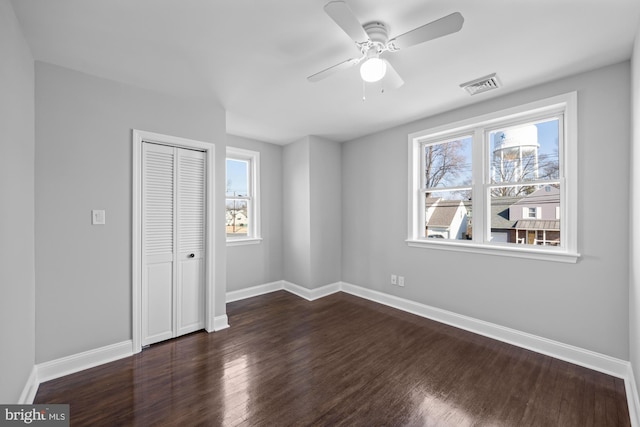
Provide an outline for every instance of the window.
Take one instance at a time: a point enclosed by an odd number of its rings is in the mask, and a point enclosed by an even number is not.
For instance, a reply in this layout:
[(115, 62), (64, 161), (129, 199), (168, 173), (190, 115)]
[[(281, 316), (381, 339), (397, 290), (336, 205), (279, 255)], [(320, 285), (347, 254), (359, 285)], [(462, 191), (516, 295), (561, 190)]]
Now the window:
[(577, 231), (576, 172), (577, 160), (576, 93), (571, 93), (458, 123), (409, 135), (410, 171), (409, 222), (408, 245), (414, 246), (477, 252), (569, 262), (577, 261)]
[(424, 222), (425, 236), (430, 237), (456, 240), (467, 239), (468, 212), (467, 201), (471, 199), (472, 169), (471, 157), (472, 139), (471, 135), (462, 135), (431, 143), (421, 144), (421, 152), (423, 163), (421, 167), (424, 183)]
[(540, 208), (533, 207), (529, 207), (527, 208), (523, 208), (523, 218), (532, 219), (534, 219), (539, 218), (538, 213), (539, 215), (539, 210)]
[(231, 147), (227, 147), (226, 170), (226, 209), (225, 216), (227, 244), (247, 244), (260, 242), (260, 224), (259, 217), (260, 213), (259, 198), (259, 153), (252, 151)]

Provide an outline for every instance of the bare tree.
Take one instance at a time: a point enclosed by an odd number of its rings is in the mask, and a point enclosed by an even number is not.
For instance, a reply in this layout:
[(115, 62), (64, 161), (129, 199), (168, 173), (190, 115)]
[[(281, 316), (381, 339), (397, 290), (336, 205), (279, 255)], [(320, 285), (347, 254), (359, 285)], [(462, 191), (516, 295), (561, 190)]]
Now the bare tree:
[(559, 166), (560, 166), (558, 149), (556, 148), (552, 154), (541, 156), (541, 172), (540, 177), (546, 179), (558, 179), (560, 175), (559, 172)]
[[(496, 183), (515, 184), (538, 179), (539, 175), (539, 167), (537, 155), (534, 151), (522, 153), (519, 149), (515, 149), (511, 152), (507, 152), (506, 155), (493, 157), (491, 166), (492, 172), (492, 181)], [(506, 186), (494, 188), (490, 191), (493, 197), (514, 197), (525, 196), (535, 191), (535, 186)]]
[[(470, 165), (466, 163), (463, 151), (463, 140), (454, 140), (449, 142), (427, 146), (425, 152), (425, 183), (427, 188), (434, 188), (441, 184), (448, 186), (458, 186), (457, 179), (461, 176), (464, 171), (469, 169)], [(428, 198), (431, 193), (427, 193)]]
[[(234, 199), (226, 199), (226, 210), (231, 216), (231, 222), (226, 225), (232, 227), (232, 233), (236, 233), (244, 224), (237, 224), (237, 215), (245, 209), (247, 204), (240, 200)], [(232, 180), (227, 180), (227, 195), (237, 196), (237, 192), (232, 190)]]
[[(513, 184), (540, 179), (559, 179), (559, 161), (558, 152), (557, 148), (553, 154), (542, 154), (538, 156), (535, 152), (531, 151), (522, 153), (514, 149), (512, 153), (508, 153), (504, 156), (500, 157), (497, 156), (492, 159), (492, 182), (497, 183)], [(523, 197), (535, 191), (536, 186), (521, 185), (521, 186), (498, 187), (493, 189), (491, 193), (495, 197)]]
[(238, 200), (232, 199), (227, 199), (226, 210), (231, 216), (230, 221), (227, 222), (227, 226), (231, 226), (231, 232), (236, 233), (239, 228), (243, 226), (243, 224), (237, 224), (237, 217), (239, 213), (243, 211), (242, 204)]

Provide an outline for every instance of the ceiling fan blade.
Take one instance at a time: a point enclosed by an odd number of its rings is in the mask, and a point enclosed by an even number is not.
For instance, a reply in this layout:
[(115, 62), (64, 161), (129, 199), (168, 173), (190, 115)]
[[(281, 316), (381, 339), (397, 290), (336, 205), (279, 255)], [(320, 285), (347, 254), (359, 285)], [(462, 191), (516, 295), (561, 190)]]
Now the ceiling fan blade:
[(386, 63), (386, 71), (385, 75), (382, 80), (383, 89), (397, 89), (401, 87), (404, 83), (404, 81), (395, 69), (386, 58), (382, 60)]
[(370, 38), (345, 1), (331, 1), (324, 6), (325, 11), (336, 23), (336, 24), (342, 28), (344, 32), (356, 42), (361, 43), (366, 42)]
[(330, 67), (323, 70), (308, 77), (307, 76), (307, 80), (311, 82), (316, 82), (321, 80), (341, 70), (346, 69), (357, 64), (361, 61), (361, 58), (352, 58)]
[(444, 36), (461, 30), (465, 18), (458, 12), (456, 12), (398, 36), (387, 43), (398, 49), (402, 49)]

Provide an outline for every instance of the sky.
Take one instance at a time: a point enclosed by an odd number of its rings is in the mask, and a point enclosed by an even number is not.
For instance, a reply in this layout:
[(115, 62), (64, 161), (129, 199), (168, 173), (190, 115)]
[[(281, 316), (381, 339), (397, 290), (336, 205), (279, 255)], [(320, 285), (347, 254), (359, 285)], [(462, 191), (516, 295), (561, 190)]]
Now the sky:
[(227, 181), (226, 185), (227, 189), (227, 195), (247, 195), (248, 189), (248, 161), (228, 159), (226, 161), (226, 173)]
[[(558, 143), (558, 120), (554, 119), (545, 122), (537, 123), (539, 149), (538, 154), (540, 164), (546, 159), (557, 157)], [(458, 183), (452, 185), (458, 185), (463, 186), (471, 183), (471, 159), (472, 141), (470, 137), (463, 139), (463, 155), (466, 159), (465, 163), (469, 165), (468, 170), (457, 179)], [(494, 148), (493, 141), (490, 141), (490, 153)], [(498, 132), (501, 130), (497, 130), (491, 134)]]
[[(539, 146), (538, 151), (539, 169), (542, 173), (544, 162), (558, 162), (558, 119), (554, 119), (534, 124), (536, 125), (538, 141)], [(491, 141), (491, 152), (493, 151), (495, 142)]]

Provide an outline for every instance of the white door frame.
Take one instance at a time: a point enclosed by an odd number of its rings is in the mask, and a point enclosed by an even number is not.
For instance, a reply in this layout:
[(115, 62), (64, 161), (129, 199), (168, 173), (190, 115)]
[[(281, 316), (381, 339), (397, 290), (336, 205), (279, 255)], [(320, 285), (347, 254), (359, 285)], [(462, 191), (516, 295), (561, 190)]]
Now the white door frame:
[(142, 290), (142, 204), (141, 198), (142, 192), (142, 143), (147, 142), (157, 143), (175, 147), (200, 150), (206, 152), (206, 206), (205, 227), (206, 231), (205, 242), (205, 329), (209, 332), (214, 332), (214, 303), (215, 293), (214, 270), (215, 214), (214, 210), (215, 190), (214, 186), (215, 150), (215, 144), (133, 129), (133, 174), (132, 209), (132, 331), (133, 353), (141, 352), (142, 322), (141, 298)]

